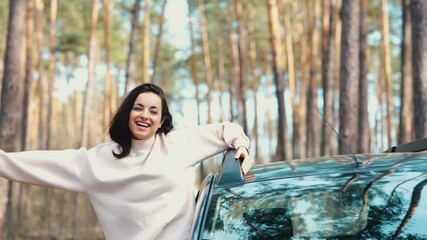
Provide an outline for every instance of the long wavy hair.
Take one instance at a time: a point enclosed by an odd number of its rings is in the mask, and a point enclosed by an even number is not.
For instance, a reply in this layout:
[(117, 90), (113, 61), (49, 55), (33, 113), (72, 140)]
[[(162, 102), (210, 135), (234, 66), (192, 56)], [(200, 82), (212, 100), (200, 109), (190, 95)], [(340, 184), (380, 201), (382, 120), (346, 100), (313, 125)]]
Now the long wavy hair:
[(157, 95), (161, 98), (162, 108), (162, 112), (161, 119), (163, 123), (156, 133), (162, 133), (166, 134), (173, 129), (172, 118), (168, 107), (166, 98), (162, 89), (156, 85), (151, 83), (147, 83), (138, 86), (131, 91), (126, 97), (121, 104), (113, 117), (109, 125), (109, 134), (111, 138), (114, 142), (118, 143), (121, 148), (121, 152), (117, 153), (113, 150), (113, 155), (119, 159), (128, 156), (130, 152), (132, 140), (132, 134), (129, 127), (129, 121), (130, 113), (132, 109), (136, 99), (141, 93), (151, 92)]

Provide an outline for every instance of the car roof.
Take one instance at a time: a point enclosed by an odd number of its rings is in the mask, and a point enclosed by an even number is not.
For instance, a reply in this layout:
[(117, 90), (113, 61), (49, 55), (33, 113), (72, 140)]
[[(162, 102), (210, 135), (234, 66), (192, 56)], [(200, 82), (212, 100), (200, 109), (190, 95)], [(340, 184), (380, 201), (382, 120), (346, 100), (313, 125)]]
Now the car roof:
[(338, 173), (358, 173), (376, 171), (404, 168), (406, 169), (411, 168), (427, 171), (427, 153), (382, 153), (380, 154), (358, 154), (356, 157), (364, 163), (360, 166), (356, 166), (352, 155), (345, 155), (326, 157), (302, 159), (285, 161), (277, 163), (266, 164), (255, 166), (252, 170), (252, 172), (255, 176), (255, 181), (261, 181), (271, 179), (286, 178), (302, 176), (327, 174)]
[[(402, 171), (409, 168), (420, 170), (427, 172), (427, 152), (412, 153), (381, 153), (369, 154), (341, 155), (324, 157), (290, 160), (264, 164), (254, 166), (246, 177), (242, 175), (238, 162), (232, 157), (234, 152), (230, 151), (226, 156), (219, 174), (218, 173), (217, 187), (239, 184), (243, 184), (248, 181), (247, 177), (250, 176), (250, 182), (254, 182), (303, 176), (339, 173), (359, 173), (373, 171), (389, 170), (393, 169), (397, 171)], [(354, 157), (363, 162), (363, 164), (356, 164)]]

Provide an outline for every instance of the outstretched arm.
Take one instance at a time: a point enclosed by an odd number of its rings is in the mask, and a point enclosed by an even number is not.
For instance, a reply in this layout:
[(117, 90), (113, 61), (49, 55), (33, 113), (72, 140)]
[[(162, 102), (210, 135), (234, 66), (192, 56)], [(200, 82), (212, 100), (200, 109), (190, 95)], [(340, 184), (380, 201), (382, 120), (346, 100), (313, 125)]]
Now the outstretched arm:
[(242, 169), (245, 174), (253, 164), (248, 151), (249, 145), (249, 139), (245, 134), (240, 126), (234, 123), (226, 122), (225, 123), (204, 125), (193, 128), (189, 128), (188, 136), (192, 151), (195, 157), (195, 163), (201, 161), (226, 150), (229, 148), (237, 149), (236, 158), (240, 158), (243, 162)]
[(83, 158), (88, 150), (84, 149), (81, 149), (79, 150), (45, 151), (29, 151), (9, 153), (0, 150), (0, 177), (4, 177), (11, 180), (31, 184), (59, 188), (79, 192), (84, 192), (81, 181), (80, 170), (78, 164), (78, 160)]

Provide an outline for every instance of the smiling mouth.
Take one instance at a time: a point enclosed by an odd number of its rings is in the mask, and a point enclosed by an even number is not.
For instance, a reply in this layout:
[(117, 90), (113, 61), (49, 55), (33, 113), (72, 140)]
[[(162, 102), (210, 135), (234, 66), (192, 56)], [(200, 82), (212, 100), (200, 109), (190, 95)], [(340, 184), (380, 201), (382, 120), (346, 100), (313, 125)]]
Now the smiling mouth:
[(138, 122), (136, 122), (136, 125), (140, 127), (147, 128), (149, 127), (149, 125), (144, 123)]

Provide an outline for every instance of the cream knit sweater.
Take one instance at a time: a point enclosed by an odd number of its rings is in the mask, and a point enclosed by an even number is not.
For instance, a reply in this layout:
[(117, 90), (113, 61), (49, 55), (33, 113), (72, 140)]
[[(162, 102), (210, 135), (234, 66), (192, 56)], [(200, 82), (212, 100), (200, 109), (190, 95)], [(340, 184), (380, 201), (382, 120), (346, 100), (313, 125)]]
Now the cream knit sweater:
[(249, 147), (249, 141), (239, 125), (231, 123), (224, 123), (185, 128), (172, 131), (166, 135), (158, 134), (147, 140), (133, 140), (130, 155), (118, 160), (111, 154), (114, 149), (117, 153), (119, 148), (117, 143), (113, 142), (101, 144), (88, 150), (84, 148), (77, 150), (47, 151), (31, 151), (12, 153), (6, 153), (0, 150), (0, 176), (13, 180), (21, 182), (70, 190), (85, 193), (89, 198), (104, 232), (106, 239), (113, 240), (150, 240), (154, 239), (179, 240), (188, 239), (194, 212), (194, 165), (201, 161), (224, 151), (229, 148), (236, 148), (242, 146)]

